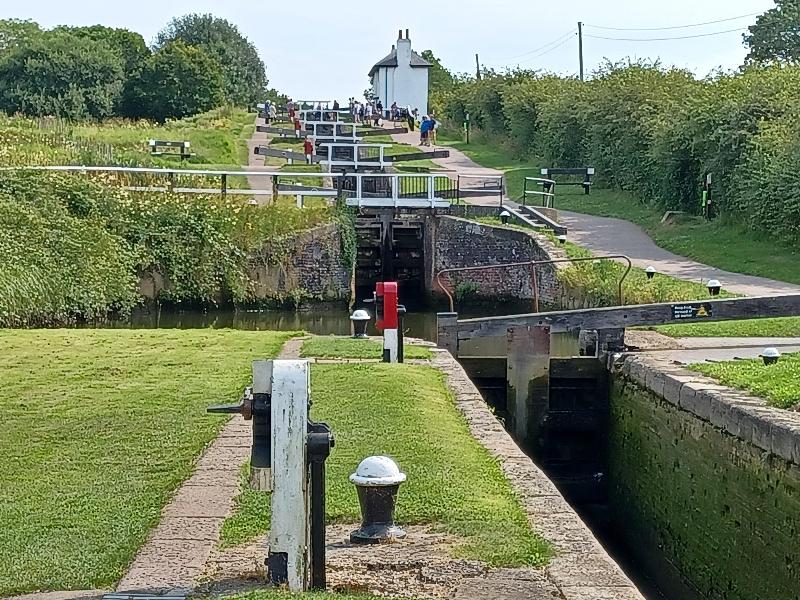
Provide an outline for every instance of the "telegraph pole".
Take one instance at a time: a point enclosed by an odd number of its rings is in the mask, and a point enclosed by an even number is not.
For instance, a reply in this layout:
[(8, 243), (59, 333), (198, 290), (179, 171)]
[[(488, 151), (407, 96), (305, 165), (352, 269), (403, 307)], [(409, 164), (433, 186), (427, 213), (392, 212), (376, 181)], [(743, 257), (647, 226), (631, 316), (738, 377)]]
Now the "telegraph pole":
[(476, 53), (475, 57), (476, 63), (476, 74), (477, 80), (481, 80), (482, 79), (479, 58), (479, 54)]
[(583, 45), (582, 31), (583, 23), (578, 21), (578, 30), (579, 52), (579, 69), (580, 81), (583, 82), (584, 80), (584, 68)]

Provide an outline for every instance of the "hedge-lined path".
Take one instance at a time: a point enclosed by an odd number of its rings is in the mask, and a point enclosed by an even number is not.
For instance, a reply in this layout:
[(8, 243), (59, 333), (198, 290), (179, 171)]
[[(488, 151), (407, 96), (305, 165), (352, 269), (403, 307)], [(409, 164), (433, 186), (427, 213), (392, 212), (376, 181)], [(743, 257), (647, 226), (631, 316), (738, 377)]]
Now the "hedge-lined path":
[(790, 294), (800, 293), (800, 286), (765, 278), (730, 272), (706, 265), (675, 254), (657, 246), (649, 236), (637, 225), (621, 219), (602, 217), (564, 211), (559, 211), (559, 221), (569, 228), (569, 240), (596, 253), (609, 254), (624, 254), (631, 258), (635, 266), (645, 268), (651, 265), (660, 273), (685, 280), (706, 282), (711, 279), (718, 279), (726, 291), (747, 296), (756, 296)]

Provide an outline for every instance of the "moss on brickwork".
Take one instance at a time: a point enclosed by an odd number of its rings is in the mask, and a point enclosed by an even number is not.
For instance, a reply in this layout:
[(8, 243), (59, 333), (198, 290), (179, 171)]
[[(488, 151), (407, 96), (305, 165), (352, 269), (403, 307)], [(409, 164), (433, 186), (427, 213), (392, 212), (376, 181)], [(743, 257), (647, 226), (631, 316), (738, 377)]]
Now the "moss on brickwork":
[(800, 468), (716, 429), (711, 425), (627, 381), (617, 379), (612, 387), (609, 468), (611, 501), (628, 542), (652, 563), (659, 550), (686, 576), (702, 597), (712, 600), (800, 599), (800, 546), (797, 542), (800, 525)]

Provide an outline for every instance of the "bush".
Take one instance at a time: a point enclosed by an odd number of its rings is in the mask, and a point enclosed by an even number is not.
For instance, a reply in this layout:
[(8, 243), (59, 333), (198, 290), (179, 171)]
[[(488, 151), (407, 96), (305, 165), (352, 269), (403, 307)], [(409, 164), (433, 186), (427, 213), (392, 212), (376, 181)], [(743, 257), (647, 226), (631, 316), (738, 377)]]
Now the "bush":
[(800, 66), (751, 66), (739, 72), (696, 80), (689, 72), (644, 62), (623, 64), (607, 64), (588, 82), (531, 72), (487, 73), (483, 80), (459, 80), (443, 101), (445, 116), (452, 123), (460, 123), (469, 112), (477, 135), (502, 136), (517, 154), (553, 166), (595, 166), (598, 182), (633, 192), (644, 202), (695, 213), (701, 211), (700, 187), (706, 173), (712, 173), (717, 210), (790, 244), (800, 239), (797, 192), (800, 128), (796, 125), (800, 111)]

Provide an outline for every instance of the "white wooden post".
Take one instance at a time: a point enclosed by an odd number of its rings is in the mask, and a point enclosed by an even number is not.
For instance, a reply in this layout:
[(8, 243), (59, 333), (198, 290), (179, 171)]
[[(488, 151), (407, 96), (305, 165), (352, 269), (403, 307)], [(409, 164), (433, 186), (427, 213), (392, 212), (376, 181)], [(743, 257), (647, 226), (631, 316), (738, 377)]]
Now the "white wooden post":
[(435, 207), (435, 176), (431, 174), (428, 178), (428, 198), (430, 202), (430, 207), (433, 208)]
[(307, 552), (309, 533), (308, 479), (306, 463), (306, 451), (310, 373), (308, 360), (274, 360), (272, 364), (272, 382), (271, 407), (272, 425), (272, 468), (273, 486), (269, 543), (269, 552), (271, 557), (276, 554), (286, 554), (288, 587), (291, 592), (301, 592), (306, 590), (308, 582), (308, 556)]
[(301, 209), (304, 207), (303, 198), (302, 194), (297, 194), (296, 197), (296, 204), (297, 208)]
[(357, 180), (356, 185), (357, 189), (356, 191), (356, 195), (358, 199), (358, 204), (360, 208), (363, 204), (362, 189), (362, 176), (358, 174), (355, 174)]
[(399, 182), (400, 184), (400, 179), (398, 175), (392, 175), (392, 196), (393, 202), (395, 207), (397, 207), (399, 201), (400, 191)]

